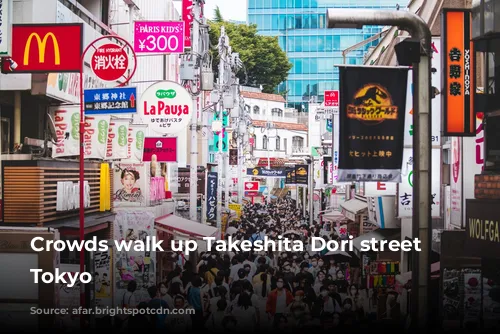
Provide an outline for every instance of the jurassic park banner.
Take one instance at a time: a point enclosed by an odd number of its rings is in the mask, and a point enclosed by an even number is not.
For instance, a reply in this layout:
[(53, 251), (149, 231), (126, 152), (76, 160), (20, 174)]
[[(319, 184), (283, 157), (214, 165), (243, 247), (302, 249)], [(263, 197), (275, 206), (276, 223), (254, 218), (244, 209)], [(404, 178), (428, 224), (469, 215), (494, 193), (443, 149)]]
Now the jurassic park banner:
[(405, 115), (408, 68), (370, 67), (340, 67), (340, 116), (338, 182), (345, 182), (358, 181), (401, 182), (401, 169), (403, 156)]

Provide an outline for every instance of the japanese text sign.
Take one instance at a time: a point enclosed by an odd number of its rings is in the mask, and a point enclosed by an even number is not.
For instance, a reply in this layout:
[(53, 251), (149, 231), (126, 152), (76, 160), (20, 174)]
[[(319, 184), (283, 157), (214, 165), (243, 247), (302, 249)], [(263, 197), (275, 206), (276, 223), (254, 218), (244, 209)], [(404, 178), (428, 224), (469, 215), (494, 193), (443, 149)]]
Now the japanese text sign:
[(258, 191), (260, 186), (258, 181), (249, 181), (244, 183), (244, 190), (249, 192), (250, 191)]
[(218, 176), (217, 172), (207, 172), (207, 198), (206, 202), (207, 210), (207, 221), (214, 222), (217, 218), (217, 196), (218, 180)]
[(324, 106), (327, 107), (338, 107), (339, 105), (339, 91), (337, 90), (327, 90), (329, 91), (324, 91)]
[[(223, 111), (222, 124), (223, 128), (222, 131), (222, 152), (228, 152), (228, 148), (229, 144), (228, 135), (226, 128), (228, 125), (228, 111)], [(213, 145), (214, 151), (219, 151), (220, 133), (220, 132), (214, 132), (213, 139)], [(214, 117), (214, 121), (219, 120), (220, 120), (220, 112), (219, 115), (215, 114)]]
[(91, 68), (94, 74), (100, 79), (104, 81), (116, 81), (126, 74), (129, 67), (128, 55), (124, 48), (116, 44), (109, 43), (100, 46), (95, 50), (91, 60)]
[(256, 167), (254, 168), (247, 168), (247, 175), (264, 177), (269, 177), (286, 178), (286, 172), (285, 168), (277, 168), (269, 169), (260, 167)]
[(184, 47), (191, 47), (191, 22), (192, 24), (194, 18), (193, 13), (193, 0), (182, 0), (182, 22), (183, 20), (185, 24), (184, 35)]
[(159, 134), (175, 134), (186, 128), (191, 121), (194, 111), (192, 98), (187, 90), (176, 82), (168, 81), (160, 81), (150, 86), (149, 86), (141, 96), (139, 103), (139, 114), (143, 122), (149, 126), (149, 129)]
[(474, 92), (474, 78), (473, 60), (474, 54), (473, 45), (471, 41), (471, 32), (472, 26), (471, 11), (462, 9), (443, 9), (441, 25), (444, 29), (442, 41), (443, 87), (442, 95), (444, 111), (444, 117), (443, 136), (475, 136), (475, 119), (473, 106)]
[(134, 51), (137, 53), (183, 53), (185, 40), (184, 28), (185, 22), (183, 21), (134, 21)]
[(144, 139), (144, 146), (143, 161), (146, 162), (154, 161), (161, 162), (177, 162), (177, 137), (150, 137)]
[[(61, 72), (80, 72), (82, 64), (81, 57), (83, 50), (83, 23), (78, 23), (60, 24), (21, 24), (12, 26), (12, 57), (17, 63), (17, 68), (13, 69), (12, 73)], [(5, 65), (10, 62), (4, 62)]]
[(344, 67), (340, 67), (340, 118), (339, 145), (338, 181), (343, 182), (361, 181), (372, 182), (399, 182), (401, 178), (401, 170), (403, 146), (408, 69), (404, 68)]
[(136, 87), (117, 87), (119, 88), (89, 89), (84, 91), (84, 107), (86, 115), (113, 114), (126, 114), (135, 113), (137, 109), (136, 102)]

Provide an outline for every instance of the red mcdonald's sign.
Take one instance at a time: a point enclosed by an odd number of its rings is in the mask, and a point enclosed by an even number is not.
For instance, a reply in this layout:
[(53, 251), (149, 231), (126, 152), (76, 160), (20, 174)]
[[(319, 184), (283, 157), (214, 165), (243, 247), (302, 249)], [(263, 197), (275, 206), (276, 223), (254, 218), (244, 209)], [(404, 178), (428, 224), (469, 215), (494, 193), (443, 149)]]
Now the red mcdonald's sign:
[(81, 57), (83, 50), (83, 23), (70, 23), (68, 24), (21, 24), (13, 25), (12, 30), (12, 60), (17, 63), (17, 68), (11, 71), (8, 67), (8, 62), (3, 62), (2, 67), (2, 72), (6, 73), (67, 72), (79, 72), (81, 65)]

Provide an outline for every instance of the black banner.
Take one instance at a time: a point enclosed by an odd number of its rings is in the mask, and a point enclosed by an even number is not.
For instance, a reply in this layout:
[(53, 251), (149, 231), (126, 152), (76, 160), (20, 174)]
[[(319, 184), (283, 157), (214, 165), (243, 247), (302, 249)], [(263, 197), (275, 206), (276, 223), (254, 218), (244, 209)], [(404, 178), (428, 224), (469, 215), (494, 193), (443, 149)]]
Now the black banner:
[(401, 169), (403, 156), (405, 115), (408, 68), (347, 67), (340, 67), (340, 118), (338, 182), (362, 181), (401, 182)]
[(207, 172), (207, 196), (206, 200), (207, 210), (207, 221), (214, 222), (217, 218), (217, 194), (218, 180), (218, 176), (217, 172)]
[[(190, 194), (190, 167), (178, 167), (178, 194)], [(198, 166), (197, 171), (197, 194), (205, 194), (205, 171), (203, 167)]]
[(329, 162), (332, 162), (332, 157), (326, 156), (324, 156), (323, 159), (323, 172), (324, 180), (323, 180), (325, 185), (327, 185), (329, 182), (328, 175), (329, 177), (329, 170), (328, 166)]
[(308, 185), (309, 173), (309, 166), (304, 164), (305, 165), (296, 165), (295, 168), (295, 180), (297, 185)]
[(229, 165), (234, 166), (238, 165), (238, 149), (229, 149)]
[(247, 175), (265, 177), (271, 177), (284, 178), (286, 177), (286, 173), (285, 168), (273, 168), (269, 169), (260, 167), (257, 167), (253, 168), (247, 168)]
[(296, 183), (295, 178), (295, 169), (293, 168), (288, 168), (287, 166), (286, 171), (286, 177), (285, 184), (287, 184), (292, 185)]

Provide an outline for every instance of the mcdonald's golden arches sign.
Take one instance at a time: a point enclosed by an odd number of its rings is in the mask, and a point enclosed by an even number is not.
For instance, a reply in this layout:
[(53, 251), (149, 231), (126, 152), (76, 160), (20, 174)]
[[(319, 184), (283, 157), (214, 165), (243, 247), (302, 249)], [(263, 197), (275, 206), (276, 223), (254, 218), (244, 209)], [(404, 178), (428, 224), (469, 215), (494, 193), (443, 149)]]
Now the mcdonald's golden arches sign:
[(19, 65), (10, 73), (63, 72), (79, 72), (81, 65), (81, 57), (83, 50), (83, 23), (71, 23), (69, 24), (17, 24), (12, 26), (12, 59)]

